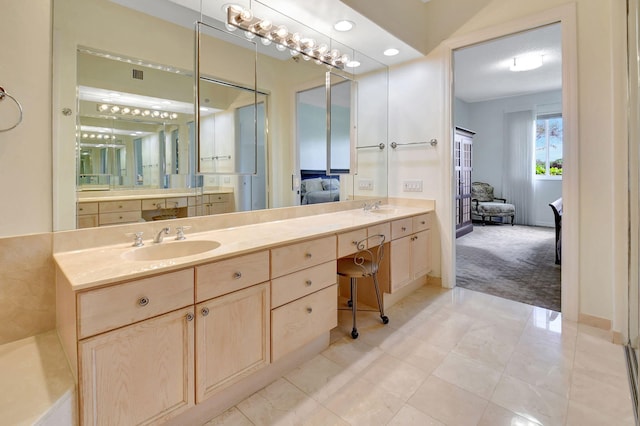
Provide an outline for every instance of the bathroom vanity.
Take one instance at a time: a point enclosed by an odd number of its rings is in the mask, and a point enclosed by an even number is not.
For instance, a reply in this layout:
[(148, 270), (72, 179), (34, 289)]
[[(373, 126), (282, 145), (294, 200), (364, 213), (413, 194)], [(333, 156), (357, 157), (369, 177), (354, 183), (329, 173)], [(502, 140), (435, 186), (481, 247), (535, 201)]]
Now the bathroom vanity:
[[(80, 424), (158, 424), (166, 422), (183, 424), (210, 418), (274, 380), (328, 346), (330, 330), (337, 326), (338, 288), (335, 261), (356, 251), (354, 242), (367, 236), (382, 233), (387, 238), (390, 261), (381, 278), (381, 288), (390, 297), (412, 281), (424, 282), (430, 269), (430, 233), (433, 207), (389, 206), (369, 211), (354, 209), (187, 234), (187, 240), (178, 241), (168, 237), (160, 244), (144, 239), (145, 246), (135, 248), (123, 236), (123, 243), (54, 253), (57, 275), (57, 328), (77, 382)], [(179, 219), (181, 225), (197, 219)], [(125, 230), (135, 231), (136, 225), (127, 225)]]

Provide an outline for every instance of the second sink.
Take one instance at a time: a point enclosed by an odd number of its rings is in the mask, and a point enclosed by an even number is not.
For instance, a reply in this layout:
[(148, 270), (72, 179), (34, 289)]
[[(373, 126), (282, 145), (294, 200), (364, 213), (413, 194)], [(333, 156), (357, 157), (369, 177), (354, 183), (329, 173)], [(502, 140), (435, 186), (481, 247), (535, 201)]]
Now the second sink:
[(188, 241), (169, 242), (141, 247), (128, 251), (122, 254), (123, 259), (142, 261), (160, 260), (188, 256), (198, 254), (213, 250), (219, 247), (220, 243), (216, 241), (204, 240), (186, 240)]

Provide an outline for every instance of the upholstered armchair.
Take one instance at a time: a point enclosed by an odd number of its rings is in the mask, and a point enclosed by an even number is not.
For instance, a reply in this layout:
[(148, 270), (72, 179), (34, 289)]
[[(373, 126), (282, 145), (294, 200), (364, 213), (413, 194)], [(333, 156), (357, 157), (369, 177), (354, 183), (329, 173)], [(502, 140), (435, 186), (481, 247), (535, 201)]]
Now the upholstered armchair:
[(480, 217), (484, 226), (488, 217), (490, 223), (492, 217), (499, 217), (503, 218), (510, 217), (512, 226), (514, 225), (515, 207), (513, 204), (506, 203), (506, 199), (500, 198), (494, 196), (494, 188), (489, 184), (481, 182), (473, 182), (471, 188), (471, 197), (472, 201), (471, 210), (471, 214)]

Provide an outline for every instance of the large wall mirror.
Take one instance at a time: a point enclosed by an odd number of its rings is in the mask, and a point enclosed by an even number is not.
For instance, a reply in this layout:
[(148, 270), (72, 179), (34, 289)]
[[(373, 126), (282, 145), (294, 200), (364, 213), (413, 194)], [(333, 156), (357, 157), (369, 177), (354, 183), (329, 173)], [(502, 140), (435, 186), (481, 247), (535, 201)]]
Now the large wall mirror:
[[(388, 70), (385, 66), (344, 46), (337, 46), (361, 63), (361, 67), (336, 70), (328, 78), (326, 66), (244, 37), (242, 32), (229, 33), (215, 15), (183, 1), (163, 1), (55, 0), (54, 5), (54, 230), (64, 230), (93, 226), (302, 205), (305, 179), (319, 179), (330, 194), (328, 201), (387, 196), (386, 170), (387, 123)], [(306, 149), (299, 145), (299, 134), (312, 128), (322, 130), (329, 162), (318, 168), (319, 176), (305, 176)], [(299, 94), (315, 88), (329, 89), (322, 98), (333, 116), (328, 127), (327, 115), (303, 123), (299, 116)], [(217, 29), (203, 31), (200, 56), (199, 125), (196, 129), (194, 82), (194, 24), (197, 20)], [(114, 200), (129, 200), (124, 214), (110, 215)], [(254, 13), (278, 13), (254, 1)], [(224, 11), (223, 2), (216, 1), (206, 7)], [(276, 18), (291, 28), (297, 26), (283, 15)], [(305, 27), (304, 32), (321, 41), (324, 37)], [(198, 129), (201, 143), (196, 143)]]

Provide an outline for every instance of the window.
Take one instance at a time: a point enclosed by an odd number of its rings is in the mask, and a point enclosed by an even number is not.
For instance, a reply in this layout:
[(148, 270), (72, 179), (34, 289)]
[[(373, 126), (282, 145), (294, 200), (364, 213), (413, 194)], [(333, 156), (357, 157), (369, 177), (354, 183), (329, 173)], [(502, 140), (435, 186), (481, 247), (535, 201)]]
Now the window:
[(535, 173), (537, 177), (552, 176), (562, 176), (563, 166), (563, 159), (562, 155), (563, 147), (563, 123), (561, 114), (537, 115), (536, 124), (535, 155), (536, 164), (535, 167)]

